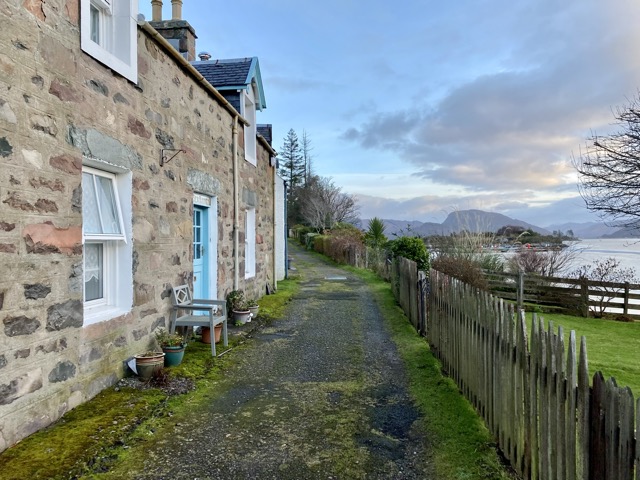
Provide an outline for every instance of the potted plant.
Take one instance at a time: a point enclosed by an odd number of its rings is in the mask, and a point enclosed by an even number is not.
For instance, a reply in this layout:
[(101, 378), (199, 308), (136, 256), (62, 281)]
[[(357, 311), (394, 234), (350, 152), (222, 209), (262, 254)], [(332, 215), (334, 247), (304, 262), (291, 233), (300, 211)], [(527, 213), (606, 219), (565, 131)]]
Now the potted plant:
[(259, 308), (259, 306), (257, 301), (253, 299), (249, 299), (246, 303), (251, 314), (251, 318), (255, 318), (258, 314)]
[(183, 358), (186, 344), (182, 335), (178, 333), (170, 333), (162, 327), (155, 333), (156, 341), (164, 353), (164, 366), (175, 366), (180, 364)]
[(165, 354), (164, 352), (150, 351), (145, 352), (134, 356), (135, 360), (136, 372), (142, 381), (147, 381), (151, 379), (155, 372), (160, 371), (163, 367)]
[(251, 319), (251, 313), (243, 292), (242, 290), (232, 290), (227, 296), (227, 307), (236, 325), (242, 325)]

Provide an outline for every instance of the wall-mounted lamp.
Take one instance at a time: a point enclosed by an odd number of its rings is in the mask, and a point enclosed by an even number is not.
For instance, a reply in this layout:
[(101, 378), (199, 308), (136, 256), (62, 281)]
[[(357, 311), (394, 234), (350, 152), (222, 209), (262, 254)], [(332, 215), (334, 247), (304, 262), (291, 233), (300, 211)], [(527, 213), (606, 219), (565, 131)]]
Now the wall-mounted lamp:
[[(161, 149), (160, 165), (161, 167), (165, 164), (168, 163), (180, 153), (186, 153), (186, 151), (182, 149)], [(167, 153), (164, 152), (175, 152), (174, 154), (169, 157)]]

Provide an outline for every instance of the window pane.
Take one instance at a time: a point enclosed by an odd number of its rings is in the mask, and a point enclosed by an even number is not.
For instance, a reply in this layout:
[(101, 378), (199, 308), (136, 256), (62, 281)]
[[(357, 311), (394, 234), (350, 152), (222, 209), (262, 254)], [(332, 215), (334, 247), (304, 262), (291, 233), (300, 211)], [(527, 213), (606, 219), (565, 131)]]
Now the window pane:
[(96, 200), (96, 195), (93, 180), (93, 175), (88, 173), (83, 173), (82, 178), (82, 186), (83, 196), (82, 200), (83, 220), (84, 233), (102, 233), (100, 222), (98, 206)]
[(85, 297), (85, 302), (88, 301), (100, 299), (104, 297), (103, 290), (104, 277), (103, 248), (103, 244), (87, 243), (84, 247), (84, 265)]
[(97, 175), (87, 172), (83, 172), (83, 228), (85, 234), (122, 234), (119, 215), (113, 182), (112, 178)]
[(102, 223), (103, 233), (107, 234), (120, 233), (120, 225), (118, 212), (114, 193), (112, 180), (106, 177), (96, 176), (97, 182), (97, 194), (99, 201)]
[(100, 45), (100, 12), (97, 7), (92, 4), (90, 7), (90, 32), (91, 40), (96, 43)]
[(197, 260), (201, 258), (201, 247), (202, 243), (201, 236), (201, 220), (201, 211), (194, 209), (193, 226), (193, 240), (194, 256), (194, 260)]

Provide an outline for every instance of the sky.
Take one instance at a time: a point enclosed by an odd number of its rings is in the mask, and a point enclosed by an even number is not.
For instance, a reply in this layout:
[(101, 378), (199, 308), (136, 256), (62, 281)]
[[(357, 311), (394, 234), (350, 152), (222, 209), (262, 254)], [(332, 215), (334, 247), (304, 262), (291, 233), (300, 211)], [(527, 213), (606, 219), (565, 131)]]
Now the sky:
[[(216, 0), (183, 0), (183, 16), (197, 32), (196, 52), (208, 51), (214, 59), (258, 56), (267, 106), (258, 116), (258, 122), (273, 124), (273, 146), (278, 151), (291, 127), (301, 137), (304, 130), (311, 141), (314, 173), (331, 178), (337, 186), (358, 199), (361, 217), (442, 222), (450, 212), (474, 208), (499, 213), (543, 227), (560, 223), (596, 221), (599, 217), (586, 209), (577, 189), (577, 175), (572, 159), (579, 157), (591, 135), (612, 133), (615, 108), (627, 106), (640, 87), (640, 4), (633, 0), (474, 0), (448, 2), (428, 0), (325, 0), (318, 2), (275, 0), (224, 2)], [(151, 0), (139, 0), (139, 11), (151, 20)], [(171, 17), (171, 0), (164, 0), (163, 19)]]

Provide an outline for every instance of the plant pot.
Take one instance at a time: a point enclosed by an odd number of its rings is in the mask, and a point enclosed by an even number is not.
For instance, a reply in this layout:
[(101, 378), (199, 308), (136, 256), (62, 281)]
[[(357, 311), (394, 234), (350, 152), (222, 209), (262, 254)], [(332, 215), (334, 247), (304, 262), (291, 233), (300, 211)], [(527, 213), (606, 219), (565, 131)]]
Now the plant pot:
[(150, 380), (154, 374), (162, 369), (164, 362), (165, 352), (154, 352), (154, 355), (141, 354), (134, 357), (136, 361), (136, 371), (140, 379), (144, 381)]
[(251, 318), (253, 319), (254, 318), (258, 315), (259, 307), (260, 306), (257, 305), (249, 307), (249, 310), (252, 316)]
[[(211, 335), (209, 327), (202, 327), (201, 333), (202, 337), (201, 336), (201, 341), (206, 344), (211, 344)], [(217, 324), (214, 328), (214, 339), (215, 343), (220, 343), (222, 328), (223, 328), (222, 324)]]
[(243, 311), (234, 311), (236, 310), (232, 311), (232, 316), (236, 324), (242, 325), (249, 321), (250, 321), (251, 312), (249, 310)]
[(201, 341), (206, 344), (210, 344), (211, 342), (211, 336), (210, 327), (201, 327)]
[(186, 345), (182, 345), (180, 346), (169, 346), (161, 347), (165, 355), (164, 358), (164, 367), (177, 366), (182, 362)]

